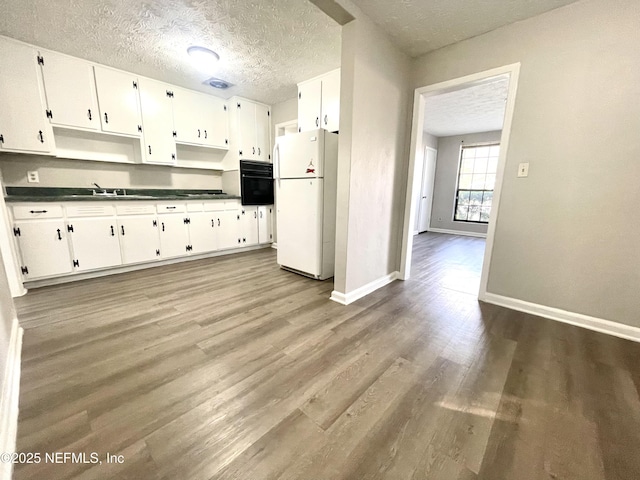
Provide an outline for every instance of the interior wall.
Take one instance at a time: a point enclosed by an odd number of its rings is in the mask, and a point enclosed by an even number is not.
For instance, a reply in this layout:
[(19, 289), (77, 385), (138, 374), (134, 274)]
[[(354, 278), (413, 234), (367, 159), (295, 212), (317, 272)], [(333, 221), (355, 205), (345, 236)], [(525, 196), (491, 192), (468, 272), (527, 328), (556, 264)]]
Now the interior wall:
[(356, 19), (343, 27), (338, 182), (338, 204), (336, 234), (336, 258), (335, 291), (347, 294), (397, 270), (401, 233), (401, 227), (407, 170), (406, 142), (408, 133), (410, 59), (392, 44), (385, 33), (359, 12)]
[(298, 115), (298, 101), (297, 96), (293, 98), (277, 104), (272, 105), (271, 110), (272, 119), (271, 146), (275, 145), (275, 127), (277, 124), (292, 121), (297, 121)]
[(481, 143), (500, 141), (501, 131), (444, 137), (440, 137), (438, 141), (438, 154), (437, 158), (431, 221), (429, 225), (433, 228), (452, 230), (463, 232), (487, 234), (487, 225), (463, 222), (457, 222), (453, 220), (455, 205), (455, 196), (460, 155), (460, 149), (462, 145), (470, 145)]
[[(521, 66), (507, 160), (488, 281), (488, 292), (534, 303), (640, 327), (638, 286), (640, 282), (639, 225), (633, 208), (640, 200), (637, 180), (640, 176), (640, 32), (640, 4), (637, 0), (584, 0), (433, 52), (414, 61), (414, 87), (424, 86), (520, 61)], [(529, 177), (517, 179), (517, 170), (519, 162), (530, 162)]]
[[(94, 182), (105, 188), (156, 188), (179, 189), (222, 189), (221, 173), (212, 171), (195, 169), (173, 168), (165, 166), (121, 164), (117, 163), (61, 159), (43, 156), (22, 154), (2, 153), (0, 157), (0, 168), (5, 186), (56, 187), (82, 187), (93, 188)], [(40, 183), (27, 183), (27, 171), (38, 170)]]
[(438, 148), (439, 137), (432, 135), (425, 131), (424, 133), (423, 131), (423, 146), (432, 148), (437, 150)]

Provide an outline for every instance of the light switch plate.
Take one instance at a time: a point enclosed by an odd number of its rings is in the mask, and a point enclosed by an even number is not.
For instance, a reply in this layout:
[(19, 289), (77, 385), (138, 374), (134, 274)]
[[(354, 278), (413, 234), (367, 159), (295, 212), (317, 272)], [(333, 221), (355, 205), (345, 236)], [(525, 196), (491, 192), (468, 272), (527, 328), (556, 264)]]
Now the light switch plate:
[(38, 171), (28, 171), (27, 174), (27, 179), (28, 183), (39, 183), (39, 176)]
[(529, 165), (528, 161), (527, 163), (520, 163), (518, 167), (518, 177), (528, 177)]

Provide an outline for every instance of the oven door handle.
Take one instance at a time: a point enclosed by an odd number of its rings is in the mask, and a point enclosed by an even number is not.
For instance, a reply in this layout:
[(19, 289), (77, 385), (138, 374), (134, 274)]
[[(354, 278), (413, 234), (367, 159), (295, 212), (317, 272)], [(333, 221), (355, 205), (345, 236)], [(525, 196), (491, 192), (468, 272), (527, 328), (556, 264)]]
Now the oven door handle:
[(273, 178), (269, 176), (262, 176), (250, 175), (242, 174), (242, 177), (245, 178), (257, 179), (266, 180), (273, 180)]

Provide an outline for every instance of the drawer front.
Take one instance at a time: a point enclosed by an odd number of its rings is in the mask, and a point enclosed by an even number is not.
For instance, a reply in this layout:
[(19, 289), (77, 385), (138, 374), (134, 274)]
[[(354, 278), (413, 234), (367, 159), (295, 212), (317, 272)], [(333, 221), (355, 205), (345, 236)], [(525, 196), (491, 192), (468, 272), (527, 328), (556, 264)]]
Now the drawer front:
[(123, 204), (116, 204), (116, 213), (119, 215), (152, 214), (156, 214), (156, 205), (152, 203), (145, 203), (135, 202), (137, 203)]
[[(225, 202), (225, 210), (236, 210), (241, 208), (242, 206), (240, 200), (231, 200)], [(252, 207), (247, 207), (250, 208)]]
[(66, 205), (65, 209), (67, 217), (108, 216), (112, 216), (116, 214), (116, 209), (114, 205), (106, 205), (95, 202), (90, 204), (78, 204)]
[(201, 202), (191, 202), (187, 203), (187, 211), (190, 212), (202, 212), (203, 210), (203, 203)]
[(63, 210), (62, 205), (56, 204), (37, 203), (35, 204), (17, 204), (12, 206), (13, 215), (16, 220), (47, 218), (63, 218)]
[(214, 201), (210, 202), (205, 202), (203, 206), (204, 206), (204, 210), (205, 212), (216, 211), (224, 211), (226, 202), (224, 201)]
[(163, 203), (161, 204), (157, 204), (157, 213), (161, 214), (168, 213), (181, 213), (186, 211), (186, 205), (183, 203)]

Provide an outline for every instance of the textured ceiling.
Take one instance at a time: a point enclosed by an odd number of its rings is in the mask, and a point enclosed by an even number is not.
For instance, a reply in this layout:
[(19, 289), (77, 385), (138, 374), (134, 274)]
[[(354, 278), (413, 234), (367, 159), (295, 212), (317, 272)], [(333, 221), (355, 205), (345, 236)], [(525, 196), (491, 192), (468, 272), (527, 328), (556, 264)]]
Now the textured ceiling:
[(575, 2), (575, 0), (398, 0), (350, 0), (355, 4), (394, 39), (396, 44), (413, 57), (493, 30), (499, 27), (535, 16), (547, 11)]
[(509, 78), (501, 78), (492, 82), (470, 87), (456, 91), (428, 97), (425, 102), (425, 113), (424, 130), (429, 133), (438, 137), (502, 130), (509, 82)]
[[(299, 0), (10, 0), (2, 0), (0, 11), (0, 34), (42, 47), (185, 87), (225, 97), (239, 95), (272, 104), (295, 97), (296, 83), (340, 67), (341, 27), (308, 1)], [(192, 63), (185, 50), (192, 45), (202, 45), (215, 51), (221, 56), (214, 72), (199, 71)], [(201, 83), (212, 76), (224, 79), (235, 86), (224, 91), (218, 91)]]

